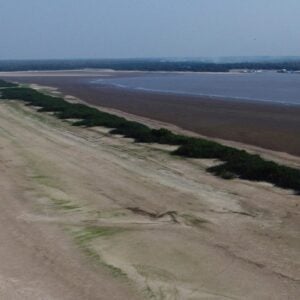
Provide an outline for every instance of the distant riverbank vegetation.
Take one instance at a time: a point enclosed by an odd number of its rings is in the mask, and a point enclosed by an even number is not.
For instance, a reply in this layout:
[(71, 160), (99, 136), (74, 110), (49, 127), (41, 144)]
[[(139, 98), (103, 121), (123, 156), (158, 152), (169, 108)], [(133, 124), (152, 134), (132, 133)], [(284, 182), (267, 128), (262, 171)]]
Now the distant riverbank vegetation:
[(245, 57), (245, 62), (224, 62), (216, 63), (211, 61), (199, 60), (181, 60), (181, 61), (169, 59), (88, 59), (66, 60), (18, 60), (0, 61), (0, 71), (36, 71), (59, 70), (92, 69), (109, 69), (127, 71), (172, 71), (207, 72), (228, 72), (234, 69), (261, 70), (279, 70), (296, 71), (300, 70), (300, 58), (288, 59), (290, 58), (283, 58), (280, 60), (272, 60), (268, 59), (256, 61), (247, 61)]
[(236, 149), (207, 139), (190, 137), (176, 134), (164, 128), (158, 129), (152, 129), (145, 125), (138, 122), (130, 121), (122, 117), (101, 111), (88, 105), (68, 102), (62, 98), (46, 95), (31, 88), (17, 87), (13, 84), (7, 83), (0, 81), (0, 86), (6, 87), (0, 90), (1, 98), (25, 101), (29, 105), (37, 107), (39, 112), (53, 112), (59, 119), (74, 119), (79, 120), (73, 122), (73, 126), (84, 126), (88, 127), (97, 126), (101, 126), (111, 128), (111, 134), (120, 134), (126, 137), (133, 138), (136, 142), (147, 143), (155, 143), (173, 145), (178, 145), (178, 149), (171, 154), (190, 158), (217, 159), (221, 161), (219, 165), (207, 169), (207, 171), (212, 173), (225, 179), (240, 178), (255, 181), (263, 181), (271, 183), (279, 187), (293, 190), (300, 194), (300, 170), (278, 164), (272, 161), (265, 160), (258, 155), (251, 154), (243, 150)]
[(3, 80), (0, 79), (0, 88), (6, 88), (13, 87), (17, 87), (17, 85), (13, 83), (7, 82)]

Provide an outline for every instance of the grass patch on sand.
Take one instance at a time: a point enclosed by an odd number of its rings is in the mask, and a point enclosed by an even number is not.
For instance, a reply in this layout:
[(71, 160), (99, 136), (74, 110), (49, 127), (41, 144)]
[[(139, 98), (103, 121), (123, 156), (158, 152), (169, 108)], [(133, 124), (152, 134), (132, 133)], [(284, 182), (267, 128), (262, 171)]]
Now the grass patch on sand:
[(115, 234), (123, 232), (124, 230), (119, 228), (111, 227), (104, 227), (90, 226), (92, 227), (87, 227), (83, 230), (76, 234), (76, 238), (78, 242), (83, 243), (89, 242), (94, 239), (96, 238), (103, 237), (109, 237), (115, 235)]
[(126, 231), (120, 228), (110, 227), (102, 227), (92, 226), (90, 227), (86, 227), (74, 233), (75, 240), (77, 244), (84, 253), (91, 259), (96, 263), (104, 267), (115, 277), (127, 278), (127, 275), (121, 269), (109, 264), (103, 260), (100, 254), (94, 249), (93, 250), (92, 241), (98, 238), (107, 238), (119, 233)]
[(24, 101), (29, 105), (39, 107), (38, 111), (45, 112), (53, 112), (59, 119), (81, 119), (72, 123), (75, 126), (84, 126), (88, 127), (97, 126), (112, 128), (111, 134), (120, 134), (129, 138), (133, 138), (136, 142), (164, 144), (169, 145), (179, 145), (178, 149), (172, 152), (173, 155), (194, 158), (198, 158), (217, 159), (221, 161), (220, 165), (207, 168), (207, 171), (217, 176), (227, 179), (239, 178), (254, 181), (264, 181), (275, 185), (282, 188), (291, 189), (300, 194), (300, 170), (275, 163), (275, 162), (266, 160), (257, 155), (251, 154), (245, 151), (226, 146), (216, 142), (201, 138), (196, 138), (175, 134), (167, 129), (152, 129), (145, 125), (138, 122), (129, 121), (124, 118), (109, 113), (103, 112), (84, 104), (72, 103), (67, 102), (62, 98), (46, 95), (30, 88), (18, 87), (12, 87), (0, 90), (2, 99), (18, 99)]
[(67, 210), (73, 210), (81, 208), (78, 205), (72, 204), (72, 202), (68, 200), (60, 199), (52, 199), (53, 203), (60, 209)]

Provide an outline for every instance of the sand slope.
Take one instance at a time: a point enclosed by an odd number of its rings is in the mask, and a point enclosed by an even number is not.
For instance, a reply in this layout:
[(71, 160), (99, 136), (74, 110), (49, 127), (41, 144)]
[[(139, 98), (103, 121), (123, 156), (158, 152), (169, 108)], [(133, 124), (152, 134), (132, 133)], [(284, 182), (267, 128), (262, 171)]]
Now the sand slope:
[(0, 237), (0, 299), (278, 299), (296, 299), (300, 292), (300, 242), (299, 237), (300, 219), (299, 198), (291, 193), (266, 184), (236, 180), (227, 182), (204, 172), (205, 167), (216, 162), (204, 160), (190, 160), (173, 157), (168, 154), (168, 147), (135, 144), (127, 139), (110, 136), (104, 128), (86, 129), (73, 127), (54, 118), (50, 115), (37, 113), (19, 103), (0, 101), (0, 152), (1, 184)]

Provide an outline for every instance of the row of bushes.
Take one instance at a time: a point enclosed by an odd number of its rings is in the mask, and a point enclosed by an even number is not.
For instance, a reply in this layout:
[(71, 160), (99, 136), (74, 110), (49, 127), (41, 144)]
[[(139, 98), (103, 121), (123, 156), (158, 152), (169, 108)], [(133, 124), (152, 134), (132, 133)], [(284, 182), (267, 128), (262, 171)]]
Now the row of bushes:
[(167, 144), (174, 145), (179, 145), (184, 143), (184, 141), (188, 141), (188, 137), (177, 135), (166, 129), (151, 129), (145, 125), (133, 121), (129, 121), (124, 118), (108, 113), (99, 111), (98, 109), (87, 106), (88, 105), (70, 103), (61, 98), (49, 96), (29, 88), (11, 88), (2, 90), (2, 98), (9, 99), (20, 99), (27, 102), (30, 105), (38, 107), (40, 112), (54, 112), (58, 118), (65, 119), (80, 119), (72, 124), (75, 126), (84, 126), (88, 127), (97, 126), (102, 126), (114, 129), (110, 132), (114, 134), (121, 134), (127, 137), (133, 138), (138, 142)]
[(0, 88), (3, 88), (16, 87), (17, 85), (13, 83), (7, 82), (3, 80), (0, 79)]
[(238, 177), (249, 180), (256, 181), (263, 181), (268, 182), (280, 187), (285, 188), (292, 189), (299, 193), (300, 191), (300, 170), (278, 164), (272, 161), (268, 161), (260, 157), (259, 155), (251, 154), (243, 150), (239, 150), (231, 147), (225, 146), (215, 142), (202, 139), (192, 139), (187, 143), (180, 146), (173, 154), (194, 158), (214, 158), (222, 161), (225, 163), (206, 169), (210, 172), (218, 176), (229, 179), (231, 178)]
[(78, 104), (70, 103), (61, 98), (49, 96), (29, 88), (10, 88), (1, 90), (2, 99), (19, 99), (24, 101), (31, 105), (39, 107), (39, 111), (54, 112), (57, 117), (63, 119), (79, 119), (79, 121), (72, 122), (74, 126), (102, 126), (111, 128), (111, 134), (120, 134), (126, 137), (133, 138), (136, 142), (168, 144), (169, 145), (177, 145), (180, 147), (172, 154), (186, 157), (197, 158), (208, 158), (221, 160), (223, 163), (217, 166), (209, 168), (208, 171), (216, 175), (227, 179), (236, 177), (256, 181), (265, 181), (276, 185), (283, 188), (292, 189), (300, 193), (300, 170), (278, 164), (274, 162), (265, 160), (257, 155), (250, 154), (244, 150), (240, 150), (211, 141), (203, 139), (184, 136), (175, 134), (166, 129), (152, 129), (145, 125), (137, 122), (129, 121), (122, 117), (107, 113), (83, 104)]

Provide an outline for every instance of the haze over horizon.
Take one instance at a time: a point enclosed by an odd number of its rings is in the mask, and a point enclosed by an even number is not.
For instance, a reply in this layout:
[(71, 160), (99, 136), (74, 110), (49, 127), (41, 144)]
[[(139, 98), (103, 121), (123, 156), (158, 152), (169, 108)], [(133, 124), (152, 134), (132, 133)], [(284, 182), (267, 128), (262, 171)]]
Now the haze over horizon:
[(17, 0), (0, 1), (0, 32), (1, 38), (0, 59), (108, 58), (181, 57), (269, 56), (299, 56), (300, 52), (299, 32), (300, 22), (298, 15), (300, 8), (300, 2), (296, 0), (286, 0), (283, 5), (281, 0), (248, 0), (244, 1), (234, 0), (192, 0), (188, 1), (172, 0), (88, 0), (84, 1), (74, 0), (29, 0), (21, 2)]

